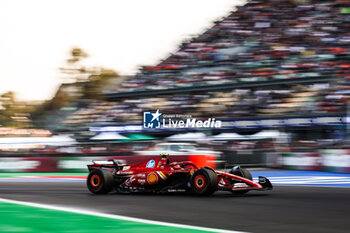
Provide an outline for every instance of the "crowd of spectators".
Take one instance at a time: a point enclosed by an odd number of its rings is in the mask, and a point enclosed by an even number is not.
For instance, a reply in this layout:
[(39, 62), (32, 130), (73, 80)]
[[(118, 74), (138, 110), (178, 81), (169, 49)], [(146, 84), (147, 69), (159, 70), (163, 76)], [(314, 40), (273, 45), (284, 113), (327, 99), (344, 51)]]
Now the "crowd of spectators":
[(329, 77), (331, 81), (318, 84), (297, 84), (280, 87), (241, 88), (226, 92), (214, 92), (165, 95), (151, 98), (125, 99), (111, 102), (94, 100), (87, 108), (81, 108), (63, 122), (67, 125), (94, 125), (116, 123), (140, 123), (143, 111), (159, 109), (164, 113), (174, 113), (189, 114), (195, 117), (203, 117), (230, 118), (237, 117), (293, 115), (338, 113), (346, 111), (347, 105), (350, 95), (350, 52), (350, 1), (339, 0), (254, 0), (232, 12), (204, 33), (183, 43), (177, 51), (155, 67), (144, 67), (140, 73), (125, 81), (117, 88), (108, 92), (129, 92), (145, 90), (170, 89), (180, 87), (196, 87), (202, 85), (209, 85), (276, 80), (300, 80), (307, 78)]
[(144, 67), (142, 71), (133, 78), (123, 83), (121, 88), (113, 90), (113, 92), (125, 92), (141, 90), (167, 89), (181, 87), (191, 87), (201, 85), (212, 85), (242, 82), (262, 81), (284, 79), (297, 79), (328, 76), (335, 79), (346, 77), (350, 66), (350, 33), (349, 29), (350, 13), (350, 1), (339, 0), (253, 0), (240, 7), (222, 20), (215, 22), (214, 26), (201, 35), (185, 42), (180, 46), (179, 50), (154, 67)]
[[(89, 104), (79, 108), (67, 117), (61, 124), (75, 131), (93, 126), (120, 124), (142, 124), (142, 112), (146, 111), (160, 109), (163, 114), (186, 114), (198, 118), (208, 118), (225, 119), (251, 117), (270, 117), (292, 115), (304, 116), (310, 114), (346, 113), (350, 97), (350, 0), (251, 0), (246, 4), (219, 21), (204, 33), (181, 44), (179, 50), (155, 66), (142, 67), (141, 71), (129, 79), (124, 81), (117, 87), (104, 91), (108, 93), (135, 92), (145, 90), (164, 90), (185, 87), (212, 86), (225, 84), (246, 83), (261, 81), (315, 79), (315, 84), (285, 84), (281, 86), (257, 87), (246, 87), (225, 91), (196, 92), (130, 99), (120, 99), (115, 101), (89, 100)], [(134, 144), (119, 145), (107, 144), (88, 144), (76, 146), (59, 148), (47, 146), (42, 148), (35, 148), (34, 152), (51, 154), (62, 153), (80, 153), (87, 154), (111, 152), (130, 153), (134, 150)], [(232, 150), (262, 148), (270, 148), (270, 144), (249, 141), (247, 142), (230, 142), (223, 147)], [(321, 145), (310, 142), (294, 141), (287, 148), (321, 148)], [(331, 81), (316, 82), (320, 77), (328, 77)], [(151, 149), (147, 143), (139, 148), (146, 150)], [(32, 153), (33, 150), (23, 149), (20, 153)], [(340, 143), (331, 146), (342, 148), (345, 145)]]
[[(260, 90), (244, 89), (237, 89), (230, 92), (211, 92), (203, 94), (182, 94), (149, 98), (133, 99), (125, 99), (111, 102), (107, 101), (95, 101), (86, 108), (81, 108), (65, 120), (63, 124), (74, 125), (88, 125), (86, 126), (120, 123), (140, 123), (142, 120), (142, 112), (157, 109), (161, 109), (162, 114), (187, 114), (197, 118), (203, 118), (214, 117), (218, 119), (257, 116), (279, 116), (287, 114), (304, 115), (315, 113), (323, 114), (324, 113), (337, 112), (330, 105), (326, 106), (328, 102), (325, 101), (330, 98), (337, 98), (340, 102), (339, 94), (327, 93), (330, 89), (322, 86), (318, 87), (297, 86), (290, 89), (264, 89)], [(345, 104), (338, 106), (337, 111), (342, 107), (345, 112)]]

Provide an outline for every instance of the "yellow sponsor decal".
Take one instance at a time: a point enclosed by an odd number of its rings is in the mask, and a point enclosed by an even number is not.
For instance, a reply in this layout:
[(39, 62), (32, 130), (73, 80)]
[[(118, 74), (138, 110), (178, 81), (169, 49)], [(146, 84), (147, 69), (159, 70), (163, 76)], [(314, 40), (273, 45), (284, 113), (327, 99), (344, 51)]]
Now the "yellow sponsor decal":
[(168, 177), (161, 171), (159, 171), (159, 173), (163, 179), (166, 179)]

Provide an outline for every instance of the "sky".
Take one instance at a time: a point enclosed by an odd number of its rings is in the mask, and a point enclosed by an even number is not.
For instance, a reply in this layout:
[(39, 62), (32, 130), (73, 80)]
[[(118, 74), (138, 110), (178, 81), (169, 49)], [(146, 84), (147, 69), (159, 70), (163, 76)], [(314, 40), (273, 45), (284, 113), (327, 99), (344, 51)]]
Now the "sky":
[(113, 69), (122, 74), (135, 74), (139, 65), (155, 65), (162, 59), (166, 58), (170, 53), (175, 51), (184, 39), (203, 32), (212, 25), (213, 21), (220, 19), (228, 14), (236, 5), (243, 4), (245, 0), (123, 0), (49, 0), (0, 0), (0, 94), (10, 90), (15, 92), (18, 99), (25, 100), (40, 100), (49, 99), (53, 96), (59, 85), (64, 81), (63, 76), (59, 71), (59, 67), (63, 67), (71, 49), (75, 47), (80, 47), (89, 54), (87, 64)]

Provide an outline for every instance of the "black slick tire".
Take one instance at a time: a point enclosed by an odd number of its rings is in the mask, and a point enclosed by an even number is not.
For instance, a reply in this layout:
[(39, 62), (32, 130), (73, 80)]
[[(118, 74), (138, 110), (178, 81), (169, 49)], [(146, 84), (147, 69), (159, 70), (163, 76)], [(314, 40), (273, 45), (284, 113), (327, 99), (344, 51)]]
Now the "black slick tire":
[[(244, 168), (240, 168), (241, 174), (241, 176), (247, 179), (252, 180), (253, 180), (251, 173), (246, 169)], [(249, 192), (249, 190), (240, 190), (238, 191), (232, 191), (232, 193), (240, 195), (245, 194)]]
[(95, 194), (105, 194), (111, 191), (113, 187), (114, 179), (114, 178), (111, 172), (99, 169), (95, 169), (90, 172), (88, 177), (87, 180), (87, 186), (90, 192), (94, 193)]
[(217, 189), (217, 176), (215, 172), (213, 170), (205, 168), (201, 168), (194, 172), (194, 173), (191, 178), (191, 189), (194, 194), (204, 196), (208, 196), (215, 192)]

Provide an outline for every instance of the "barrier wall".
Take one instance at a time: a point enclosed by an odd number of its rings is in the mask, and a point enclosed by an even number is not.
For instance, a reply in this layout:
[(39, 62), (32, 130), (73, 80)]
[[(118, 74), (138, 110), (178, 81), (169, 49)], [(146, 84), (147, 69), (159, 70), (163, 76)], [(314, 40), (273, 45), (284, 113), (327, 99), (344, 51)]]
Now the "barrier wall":
[(312, 153), (308, 152), (304, 153), (302, 152), (298, 152), (300, 153), (290, 153), (282, 154), (284, 155), (280, 158), (282, 166), (287, 169), (298, 170), (308, 170), (317, 171), (322, 170), (323, 165), (322, 164), (322, 158), (320, 154), (318, 153)]
[(14, 158), (0, 158), (0, 171), (3, 172), (54, 172), (59, 171), (58, 167), (57, 166), (58, 162), (58, 158), (54, 157), (22, 157), (18, 157)]
[[(56, 156), (48, 157), (17, 157), (13, 158), (7, 157), (0, 157), (0, 172), (88, 172), (87, 164), (91, 164), (92, 160), (103, 160), (114, 159), (119, 160), (124, 163), (131, 165), (142, 162), (159, 157), (157, 156), (129, 155), (131, 156), (112, 156), (90, 157), (54, 157)], [(216, 167), (216, 157), (212, 155), (185, 155), (183, 156), (171, 156), (170, 158), (171, 162), (190, 161), (194, 162), (198, 167), (207, 166), (211, 167), (215, 169)]]
[(350, 173), (350, 150), (323, 150), (321, 151), (322, 155), (322, 158), (323, 162), (324, 170), (334, 172)]
[(332, 149), (327, 150), (320, 150), (316, 152), (299, 152), (283, 153), (278, 155), (274, 154), (274, 160), (269, 163), (272, 167), (279, 167), (287, 169), (300, 170), (325, 171), (333, 172), (350, 173), (350, 150)]
[[(328, 171), (335, 172), (350, 173), (350, 150), (332, 149), (327, 150), (320, 150), (316, 152), (292, 152), (288, 153), (268, 152), (264, 153), (265, 156), (252, 154), (240, 155), (232, 154), (221, 159), (228, 160), (235, 164), (263, 164), (268, 167), (280, 168), (296, 170)], [(61, 156), (29, 157), (0, 157), (0, 172), (87, 172), (87, 164), (91, 164), (92, 160), (101, 160), (116, 159), (131, 165), (160, 157), (155, 155), (130, 155), (126, 156), (103, 156), (87, 157), (69, 156), (65, 157)], [(218, 158), (212, 155), (184, 155), (182, 156), (170, 156), (171, 162), (192, 161), (199, 167), (208, 166), (216, 169)]]

